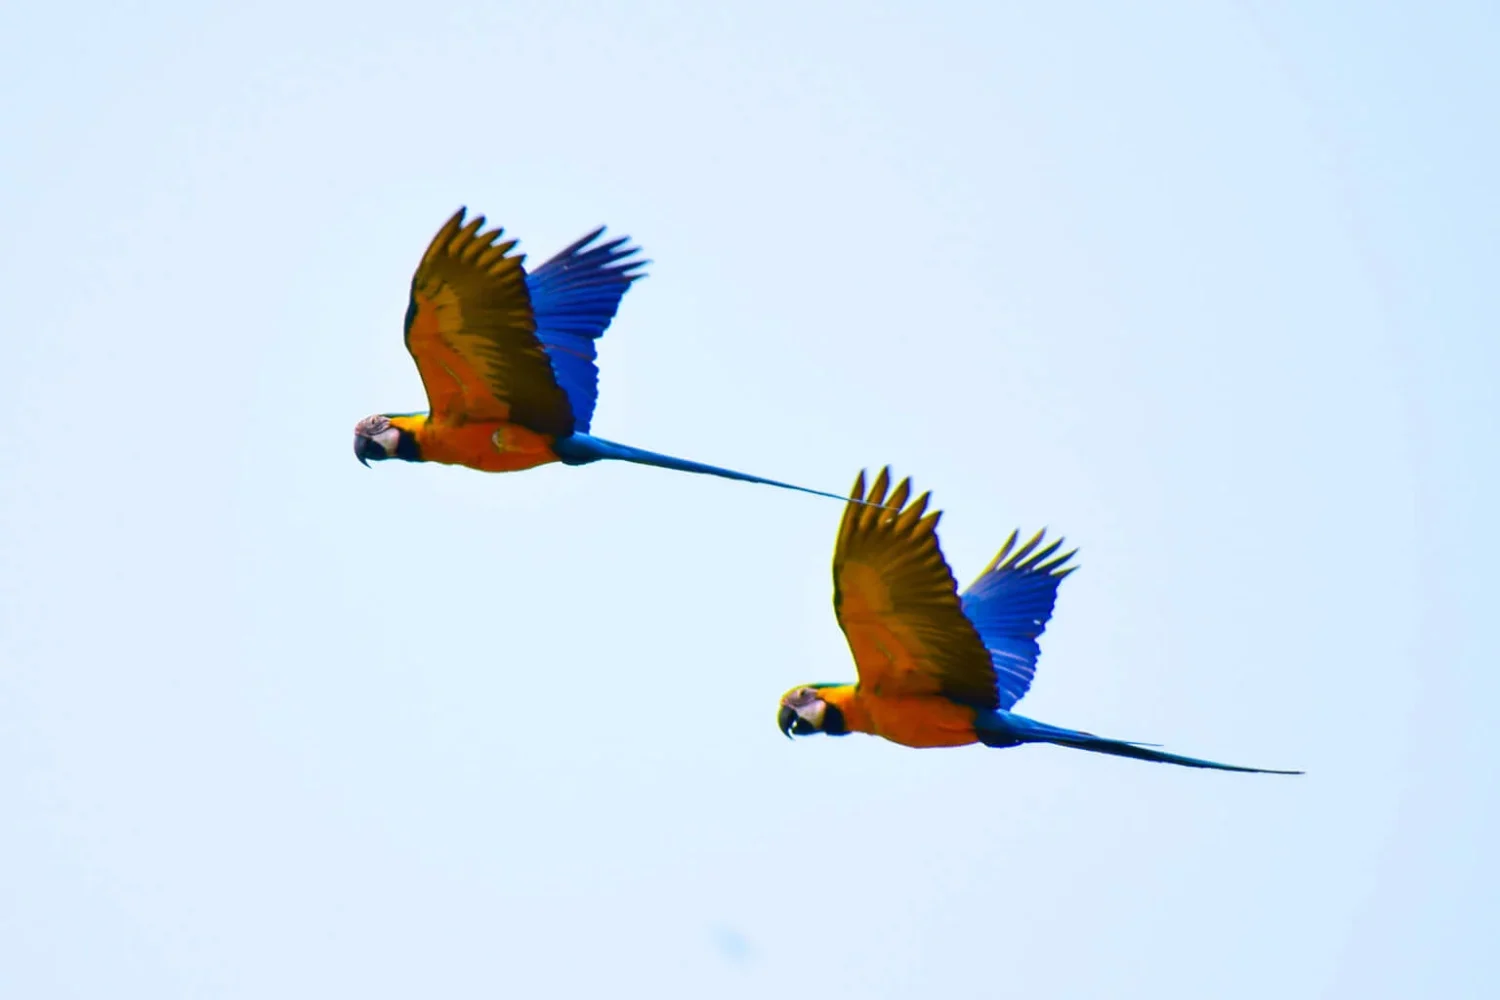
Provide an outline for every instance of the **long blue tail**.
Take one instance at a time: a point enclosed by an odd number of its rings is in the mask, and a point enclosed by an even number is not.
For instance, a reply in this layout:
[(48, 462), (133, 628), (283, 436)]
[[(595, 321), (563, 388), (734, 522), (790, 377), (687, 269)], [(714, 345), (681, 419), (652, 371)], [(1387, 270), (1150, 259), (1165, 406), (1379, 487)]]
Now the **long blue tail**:
[(594, 437), (587, 434), (576, 433), (555, 442), (554, 450), (565, 464), (582, 465), (601, 460), (616, 460), (692, 473), (710, 475), (733, 480), (768, 485), (834, 499), (845, 503), (848, 498), (840, 494), (823, 491), (652, 452)]
[(1054, 726), (1004, 711), (982, 712), (976, 722), (976, 730), (987, 745), (1003, 747), (1029, 743), (1047, 743), (1100, 753), (1183, 766), (1238, 772), (1297, 775), (1303, 771), (1262, 769), (1227, 764), (1169, 753), (1143, 744), (1101, 737), (1084, 732)]

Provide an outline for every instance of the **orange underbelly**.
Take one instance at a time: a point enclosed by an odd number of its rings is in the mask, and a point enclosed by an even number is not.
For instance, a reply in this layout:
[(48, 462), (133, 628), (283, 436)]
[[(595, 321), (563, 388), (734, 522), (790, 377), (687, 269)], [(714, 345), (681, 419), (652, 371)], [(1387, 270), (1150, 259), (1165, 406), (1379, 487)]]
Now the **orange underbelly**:
[(463, 466), (489, 472), (507, 472), (527, 469), (559, 460), (551, 447), (553, 438), (514, 424), (491, 422), (475, 422), (460, 425), (428, 424), (418, 440), (422, 460)]
[(978, 741), (973, 725), (975, 713), (973, 709), (939, 697), (920, 696), (888, 698), (862, 695), (860, 699), (874, 734), (899, 744), (918, 748), (962, 746)]

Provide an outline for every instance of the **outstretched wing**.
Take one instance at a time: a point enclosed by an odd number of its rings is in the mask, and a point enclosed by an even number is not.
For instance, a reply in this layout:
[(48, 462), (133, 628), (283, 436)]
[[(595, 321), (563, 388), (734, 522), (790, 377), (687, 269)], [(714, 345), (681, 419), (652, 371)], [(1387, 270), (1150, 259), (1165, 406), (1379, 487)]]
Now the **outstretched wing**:
[(983, 710), (999, 705), (991, 661), (977, 631), (961, 610), (955, 580), (940, 550), (935, 531), (940, 512), (924, 515), (930, 494), (924, 494), (907, 506), (911, 481), (904, 479), (888, 497), (889, 468), (882, 471), (866, 495), (863, 472), (857, 479), (844, 513), (833, 560), (835, 613), (853, 654), (861, 688), (885, 696), (939, 694)]
[(597, 397), (598, 378), (595, 342), (611, 324), (623, 295), (634, 281), (645, 275), (639, 270), (650, 262), (636, 257), (641, 248), (628, 245), (628, 236), (591, 246), (605, 232), (602, 226), (566, 248), (526, 276), (536, 326), (536, 336), (549, 357), (556, 380), (566, 394), (574, 416), (574, 431), (588, 434)]
[(421, 375), (434, 420), (453, 422), (500, 420), (521, 424), (538, 432), (562, 435), (572, 432), (573, 416), (566, 396), (557, 383), (549, 359), (537, 337), (520, 254), (511, 254), (516, 241), (497, 242), (504, 232), (498, 228), (482, 233), (483, 215), (464, 223), (465, 209), (460, 209), (435, 236), (414, 275), (406, 321), (405, 341)]
[(1052, 613), (1060, 582), (1078, 567), (1066, 565), (1077, 550), (1053, 557), (1064, 541), (1060, 538), (1039, 549), (1046, 531), (1040, 531), (1017, 550), (1018, 532), (1013, 532), (987, 568), (963, 594), (961, 600), (962, 611), (972, 623), (988, 653), (993, 668), (1000, 708), (1008, 711), (1025, 695), (1033, 680), (1040, 649), (1037, 640), (1044, 631)]

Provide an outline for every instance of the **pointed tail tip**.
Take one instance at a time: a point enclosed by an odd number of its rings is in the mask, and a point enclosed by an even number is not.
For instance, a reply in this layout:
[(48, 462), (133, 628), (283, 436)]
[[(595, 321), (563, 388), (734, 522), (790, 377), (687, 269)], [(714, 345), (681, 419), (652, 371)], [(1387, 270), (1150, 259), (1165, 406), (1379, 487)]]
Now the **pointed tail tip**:
[(835, 500), (841, 503), (874, 508), (895, 512), (899, 512), (900, 508), (834, 492), (821, 490), (783, 482), (756, 477), (755, 481), (768, 485)]
[[(1273, 769), (1229, 764), (1216, 761), (1208, 761), (1195, 758), (1179, 758), (1175, 760), (1167, 760), (1168, 763), (1181, 763), (1187, 761), (1193, 761), (1187, 766), (1195, 766), (1218, 770), (1245, 773), (1294, 776), (1306, 774), (1304, 770)], [(1167, 755), (1172, 758), (1178, 755)]]

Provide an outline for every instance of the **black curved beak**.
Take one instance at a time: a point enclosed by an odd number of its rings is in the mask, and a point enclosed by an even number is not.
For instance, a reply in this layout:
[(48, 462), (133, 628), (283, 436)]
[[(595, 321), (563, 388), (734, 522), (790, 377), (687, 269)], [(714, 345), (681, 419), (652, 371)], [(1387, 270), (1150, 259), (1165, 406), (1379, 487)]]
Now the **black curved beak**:
[(386, 457), (384, 450), (378, 442), (361, 434), (356, 434), (354, 440), (354, 452), (357, 458), (365, 467), (369, 467), (368, 459), (380, 460)]
[(782, 705), (779, 709), (777, 719), (779, 729), (789, 740), (793, 738), (793, 730), (799, 718), (796, 712), (788, 706)]

